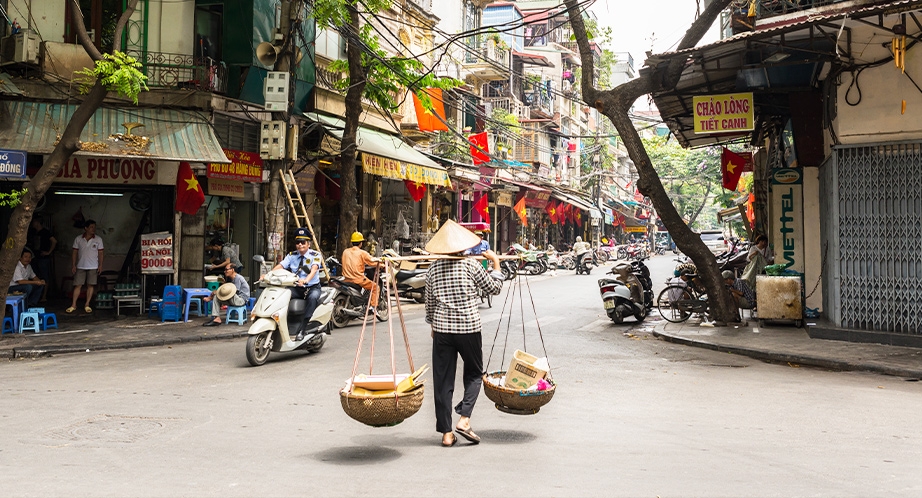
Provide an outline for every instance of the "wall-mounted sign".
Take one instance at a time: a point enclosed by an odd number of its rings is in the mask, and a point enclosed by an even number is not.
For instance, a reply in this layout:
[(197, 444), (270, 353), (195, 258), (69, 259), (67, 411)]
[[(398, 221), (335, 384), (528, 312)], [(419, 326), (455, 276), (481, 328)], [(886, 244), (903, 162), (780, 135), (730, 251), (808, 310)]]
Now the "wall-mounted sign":
[(773, 170), (771, 190), (772, 198), (771, 206), (773, 233), (772, 239), (776, 264), (787, 264), (788, 268), (802, 273), (805, 269), (804, 256), (803, 209), (802, 175), (800, 169), (785, 168)]
[(140, 238), (141, 242), (141, 272), (145, 274), (158, 274), (173, 273), (173, 237), (171, 233), (167, 232), (156, 232), (158, 233), (142, 234)]
[(363, 172), (392, 179), (407, 180), (424, 184), (451, 187), (451, 183), (447, 171), (439, 169), (391, 159), (366, 153), (362, 153)]
[(218, 178), (211, 178), (208, 182), (208, 195), (215, 196), (222, 196), (236, 198), (245, 198), (244, 186), (244, 182), (240, 181), (226, 180)]
[(753, 93), (744, 93), (693, 97), (694, 132), (700, 134), (750, 131), (754, 129), (754, 116)]
[(0, 177), (11, 178), (26, 178), (26, 154), (24, 151), (0, 149)]
[(628, 226), (624, 227), (624, 232), (627, 233), (645, 233), (647, 232), (647, 228), (643, 226)]
[(503, 206), (512, 207), (512, 193), (508, 192), (494, 191), (495, 199), (495, 204), (498, 206)]
[(258, 153), (238, 151), (227, 149), (223, 149), (224, 153), (231, 163), (209, 163), (206, 175), (209, 178), (217, 178), (227, 180), (233, 180), (259, 183), (263, 181), (263, 162)]
[(84, 156), (73, 156), (60, 170), (55, 180), (56, 183), (82, 183), (117, 184), (171, 185), (175, 184), (178, 165), (176, 162), (160, 162), (146, 157), (128, 158), (119, 158)]

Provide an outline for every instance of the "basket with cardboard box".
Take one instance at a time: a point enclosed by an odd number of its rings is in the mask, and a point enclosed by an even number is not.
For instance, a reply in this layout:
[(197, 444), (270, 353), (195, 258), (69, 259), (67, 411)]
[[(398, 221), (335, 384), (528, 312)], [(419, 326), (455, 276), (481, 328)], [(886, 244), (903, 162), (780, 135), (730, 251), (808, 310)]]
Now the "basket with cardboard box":
[(508, 370), (486, 373), (483, 377), (484, 391), (488, 398), (495, 403), (498, 409), (507, 413), (518, 414), (533, 414), (538, 412), (542, 406), (550, 402), (556, 390), (556, 385), (548, 375), (548, 368), (546, 358), (538, 358), (522, 351), (517, 350), (514, 354), (509, 366)]

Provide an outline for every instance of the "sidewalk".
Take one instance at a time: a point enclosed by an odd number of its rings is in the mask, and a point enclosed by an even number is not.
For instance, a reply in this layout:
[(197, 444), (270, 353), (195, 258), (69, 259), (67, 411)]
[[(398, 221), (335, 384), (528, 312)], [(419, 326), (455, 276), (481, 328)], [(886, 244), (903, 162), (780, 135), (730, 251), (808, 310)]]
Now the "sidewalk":
[(754, 320), (743, 326), (703, 327), (692, 321), (676, 324), (663, 321), (655, 323), (652, 333), (658, 338), (675, 343), (746, 356), (766, 361), (807, 365), (838, 371), (863, 371), (922, 380), (922, 349), (874, 344), (837, 341), (810, 338), (805, 329), (781, 325), (762, 328)]

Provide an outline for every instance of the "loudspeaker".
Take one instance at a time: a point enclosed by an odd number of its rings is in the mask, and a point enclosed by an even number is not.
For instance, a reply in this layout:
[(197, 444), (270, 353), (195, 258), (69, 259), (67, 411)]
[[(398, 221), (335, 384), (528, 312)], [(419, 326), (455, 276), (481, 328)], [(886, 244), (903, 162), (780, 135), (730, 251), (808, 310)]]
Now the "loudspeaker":
[(257, 46), (256, 51), (257, 60), (262, 64), (266, 66), (274, 66), (277, 59), (280, 48), (268, 42), (262, 42)]

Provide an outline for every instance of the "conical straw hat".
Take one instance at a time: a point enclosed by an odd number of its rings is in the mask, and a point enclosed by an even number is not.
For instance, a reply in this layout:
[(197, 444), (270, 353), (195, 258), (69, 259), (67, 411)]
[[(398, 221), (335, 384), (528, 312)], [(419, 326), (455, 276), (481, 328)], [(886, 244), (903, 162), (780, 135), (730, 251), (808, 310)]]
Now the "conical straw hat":
[(447, 220), (427, 244), (425, 248), (429, 253), (436, 254), (452, 254), (459, 253), (476, 246), (481, 242), (481, 238), (452, 220)]
[(224, 301), (228, 301), (235, 295), (237, 290), (236, 286), (232, 283), (228, 282), (221, 285), (217, 290), (215, 294), (218, 300)]

